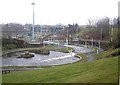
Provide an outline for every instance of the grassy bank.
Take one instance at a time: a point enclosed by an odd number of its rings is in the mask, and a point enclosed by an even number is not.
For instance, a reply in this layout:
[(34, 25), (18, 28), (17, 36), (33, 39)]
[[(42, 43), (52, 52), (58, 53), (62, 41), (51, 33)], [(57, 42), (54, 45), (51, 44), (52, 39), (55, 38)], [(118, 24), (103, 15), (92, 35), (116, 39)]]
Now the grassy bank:
[(96, 60), (97, 58), (97, 60), (100, 59), (108, 58), (118, 56), (120, 55), (120, 48), (116, 48), (118, 49), (110, 49), (99, 54), (95, 54), (94, 56)]
[(39, 70), (29, 71), (17, 72), (9, 74), (4, 74), (3, 77), (3, 83), (34, 83), (52, 83), (64, 83), (62, 82), (69, 83), (117, 83), (118, 81), (118, 57), (114, 57), (112, 58), (108, 58), (97, 60), (95, 60), (91, 62), (85, 62), (87, 63), (79, 62), (67, 65), (60, 66), (56, 66)]
[(74, 50), (74, 49), (70, 47), (66, 47), (60, 48), (56, 45), (45, 45), (47, 46), (40, 48), (43, 49), (54, 51), (65, 52), (66, 53), (70, 51), (68, 50)]
[(74, 49), (70, 47), (66, 48), (68, 47), (58, 48), (58, 46), (56, 45), (48, 45), (41, 47), (27, 48), (21, 48), (9, 50), (3, 50), (3, 54), (14, 52), (20, 51), (24, 51), (35, 50), (43, 50), (41, 49), (46, 50), (55, 51), (62, 52), (66, 52), (64, 53), (70, 52), (68, 51), (72, 49), (72, 50)]
[(87, 61), (88, 57), (84, 54), (83, 53), (75, 55), (75, 57), (79, 57), (78, 58), (82, 57), (81, 62), (83, 62)]

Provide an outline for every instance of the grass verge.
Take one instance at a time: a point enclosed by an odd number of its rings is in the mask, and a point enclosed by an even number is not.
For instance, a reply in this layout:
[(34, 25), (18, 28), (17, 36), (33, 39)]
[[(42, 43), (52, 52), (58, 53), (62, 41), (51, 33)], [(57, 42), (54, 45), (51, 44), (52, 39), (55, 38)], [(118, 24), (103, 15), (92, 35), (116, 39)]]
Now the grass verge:
[(78, 54), (74, 56), (79, 58), (81, 57), (83, 58), (79, 61), (84, 62), (86, 62), (88, 58), (85, 54), (81, 53), (82, 54)]
[(16, 73), (5, 74), (2, 76), (3, 80), (3, 83), (117, 83), (118, 81), (118, 57), (114, 57), (110, 58), (107, 58), (99, 60), (95, 60), (90, 62), (82, 63), (84, 62), (79, 62), (71, 64), (60, 66), (56, 66), (39, 70), (30, 71), (14, 72)]
[(120, 53), (120, 48), (116, 48), (118, 49), (110, 49), (99, 54), (94, 54), (95, 59), (98, 59), (96, 60), (100, 59), (112, 57), (118, 56)]

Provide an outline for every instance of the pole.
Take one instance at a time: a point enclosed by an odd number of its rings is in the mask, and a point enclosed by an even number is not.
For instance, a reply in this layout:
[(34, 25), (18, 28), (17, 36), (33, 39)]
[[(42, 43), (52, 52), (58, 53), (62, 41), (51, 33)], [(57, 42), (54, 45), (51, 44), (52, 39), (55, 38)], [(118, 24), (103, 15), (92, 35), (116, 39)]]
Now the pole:
[(91, 41), (92, 47), (93, 45), (93, 37)]
[(66, 41), (66, 45), (68, 45), (68, 26), (67, 28), (67, 36)]
[(35, 3), (33, 1), (31, 4), (33, 8), (33, 25), (32, 29), (33, 27), (32, 32), (32, 40), (34, 40), (34, 7)]
[(113, 26), (111, 29), (111, 43), (113, 40)]
[(87, 42), (85, 40), (85, 47), (87, 47)]
[[(67, 46), (68, 45), (68, 26), (67, 27), (67, 35), (66, 44)], [(67, 47), (67, 51), (68, 50), (68, 46)]]
[(68, 44), (68, 26), (67, 28), (67, 46)]
[(103, 33), (102, 28), (101, 29), (101, 42), (103, 39), (103, 35), (102, 37)]
[(42, 38), (42, 27), (40, 27), (41, 31), (40, 29), (41, 40)]
[(100, 45), (100, 44), (101, 43), (99, 39), (99, 50), (101, 46)]

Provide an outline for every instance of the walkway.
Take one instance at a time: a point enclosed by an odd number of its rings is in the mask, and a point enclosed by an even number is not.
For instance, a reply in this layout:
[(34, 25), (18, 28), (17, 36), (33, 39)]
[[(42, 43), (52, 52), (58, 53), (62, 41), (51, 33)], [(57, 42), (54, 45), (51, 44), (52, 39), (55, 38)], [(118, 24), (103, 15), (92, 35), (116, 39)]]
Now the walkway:
[(7, 74), (11, 72), (12, 71), (22, 71), (29, 70), (33, 70), (44, 69), (42, 68), (0, 68), (0, 71), (2, 71), (2, 74)]
[[(79, 39), (82, 41), (87, 41), (85, 42), (89, 41), (92, 41), (91, 39)], [(101, 41), (99, 42), (110, 42), (108, 41), (103, 40)], [(98, 42), (100, 41), (98, 40), (93, 40), (93, 41), (94, 42)]]
[[(82, 47), (70, 45), (65, 45), (65, 46), (74, 48), (76, 50), (74, 52), (77, 54), (84, 53), (85, 53), (85, 54), (88, 58), (86, 62), (89, 62), (94, 60), (94, 58), (93, 54), (95, 54), (92, 49), (89, 49), (85, 47)], [(99, 53), (103, 52), (103, 49), (101, 49), (100, 48)]]

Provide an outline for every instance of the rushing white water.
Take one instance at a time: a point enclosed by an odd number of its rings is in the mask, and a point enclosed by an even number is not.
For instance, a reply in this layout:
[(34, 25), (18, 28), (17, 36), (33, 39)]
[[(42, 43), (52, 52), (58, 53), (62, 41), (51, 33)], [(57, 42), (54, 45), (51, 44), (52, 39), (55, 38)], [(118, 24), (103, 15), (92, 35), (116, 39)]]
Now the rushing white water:
[(55, 60), (63, 59), (68, 58), (76, 55), (74, 54), (76, 53), (69, 53), (68, 55), (62, 56), (56, 58), (52, 58), (41, 61), (42, 62)]
[(50, 54), (48, 55), (42, 55), (33, 53), (34, 55), (34, 57), (28, 59), (22, 58), (17, 58), (16, 59), (17, 55), (14, 55), (11, 57), (8, 56), (8, 57), (2, 59), (2, 65), (5, 66), (46, 66), (59, 65), (71, 63), (76, 62), (82, 59), (81, 57), (79, 58), (75, 57), (75, 53), (87, 53), (92, 51), (93, 50), (83, 47), (73, 46), (69, 45), (65, 45), (63, 46), (70, 47), (71, 47), (75, 49), (74, 54), (73, 52), (67, 53), (58, 52), (54, 51), (50, 51)]
[(12, 57), (3, 58), (2, 61), (2, 65), (5, 66), (45, 66), (58, 65), (72, 63), (80, 60), (80, 58), (78, 58), (74, 57), (75, 53), (65, 53), (53, 51), (52, 52), (51, 50), (49, 55), (44, 55), (36, 54), (34, 53), (35, 56), (31, 58), (27, 59), (23, 58), (15, 58), (18, 57), (13, 55)]

